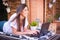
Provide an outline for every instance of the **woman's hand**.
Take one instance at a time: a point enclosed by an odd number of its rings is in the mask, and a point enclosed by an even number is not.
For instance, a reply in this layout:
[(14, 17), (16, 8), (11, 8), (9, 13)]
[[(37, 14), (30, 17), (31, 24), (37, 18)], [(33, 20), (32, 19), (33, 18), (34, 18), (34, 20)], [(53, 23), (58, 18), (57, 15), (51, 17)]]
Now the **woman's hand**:
[(36, 32), (31, 35), (36, 35), (40, 33), (40, 31), (39, 30), (35, 30), (33, 31)]
[(32, 35), (30, 34), (35, 35), (36, 35), (41, 32), (38, 30), (30, 30), (26, 28), (23, 30), (28, 33), (26, 34)]
[(30, 31), (26, 33), (32, 35), (34, 34), (37, 34), (37, 32), (35, 31)]
[(30, 31), (26, 33), (33, 35), (38, 35), (36, 34), (41, 33), (37, 30), (32, 30), (34, 31)]
[(40, 33), (40, 30), (34, 30), (38, 33)]

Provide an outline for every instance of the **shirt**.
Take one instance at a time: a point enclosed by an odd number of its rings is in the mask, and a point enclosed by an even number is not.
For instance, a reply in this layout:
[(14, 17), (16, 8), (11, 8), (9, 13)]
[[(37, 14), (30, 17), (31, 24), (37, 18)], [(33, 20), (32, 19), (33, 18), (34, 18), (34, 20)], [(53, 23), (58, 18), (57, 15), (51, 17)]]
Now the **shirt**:
[[(3, 31), (4, 32), (9, 34), (12, 33), (12, 28), (13, 26), (16, 30), (17, 29), (17, 25), (16, 18), (14, 21), (10, 21), (14, 19), (14, 18), (17, 14), (15, 12), (5, 24), (4, 22)], [(28, 25), (28, 21), (26, 17), (25, 20), (25, 26), (24, 27), (27, 27)], [(23, 26), (21, 29), (21, 31), (23, 31)]]

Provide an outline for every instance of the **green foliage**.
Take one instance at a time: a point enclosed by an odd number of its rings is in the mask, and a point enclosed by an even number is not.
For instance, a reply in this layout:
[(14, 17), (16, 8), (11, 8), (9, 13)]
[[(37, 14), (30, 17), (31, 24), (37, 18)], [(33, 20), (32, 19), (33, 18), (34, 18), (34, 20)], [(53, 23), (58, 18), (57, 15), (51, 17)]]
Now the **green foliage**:
[(54, 19), (58, 19), (60, 17), (60, 13), (56, 13), (54, 17), (56, 18)]
[(49, 17), (48, 22), (52, 23), (50, 22), (53, 22), (52, 18), (50, 18)]
[(34, 21), (30, 23), (30, 26), (37, 26), (38, 24), (38, 22)]

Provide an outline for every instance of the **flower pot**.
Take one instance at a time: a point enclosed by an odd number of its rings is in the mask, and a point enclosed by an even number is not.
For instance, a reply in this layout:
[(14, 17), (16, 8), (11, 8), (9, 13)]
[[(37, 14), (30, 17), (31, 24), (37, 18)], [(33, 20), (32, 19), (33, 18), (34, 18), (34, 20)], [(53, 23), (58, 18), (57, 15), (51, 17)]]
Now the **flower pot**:
[(59, 20), (60, 22), (60, 17), (58, 18)]
[(30, 26), (31, 30), (36, 30), (37, 28), (37, 26), (31, 26), (31, 28)]

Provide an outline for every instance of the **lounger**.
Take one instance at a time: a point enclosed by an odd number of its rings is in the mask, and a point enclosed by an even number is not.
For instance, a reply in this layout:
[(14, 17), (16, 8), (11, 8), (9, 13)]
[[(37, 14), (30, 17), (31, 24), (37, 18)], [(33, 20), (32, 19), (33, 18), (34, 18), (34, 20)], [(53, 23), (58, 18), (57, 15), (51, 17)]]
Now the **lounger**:
[[(22, 36), (20, 35), (20, 36), (19, 35), (7, 34), (1, 31), (0, 33), (0, 40), (20, 40), (20, 39), (29, 40), (29, 39), (34, 39), (35, 38), (35, 36), (34, 37), (30, 37), (30, 36), (23, 35)], [(42, 24), (42, 27), (40, 31), (40, 34), (37, 35), (36, 37), (38, 40), (41, 40), (44, 39), (45, 40), (44, 37), (42, 37), (43, 36), (47, 35), (50, 32), (48, 30), (50, 23), (44, 23)], [(2, 27), (4, 23), (7, 21), (2, 21), (2, 23), (0, 22)], [(49, 36), (49, 38), (53, 36)], [(41, 37), (43, 38), (41, 39)], [(37, 36), (39, 36), (37, 37)], [(38, 38), (39, 37), (39, 38)], [(47, 39), (46, 40), (47, 40)], [(49, 40), (49, 39), (48, 40)]]

